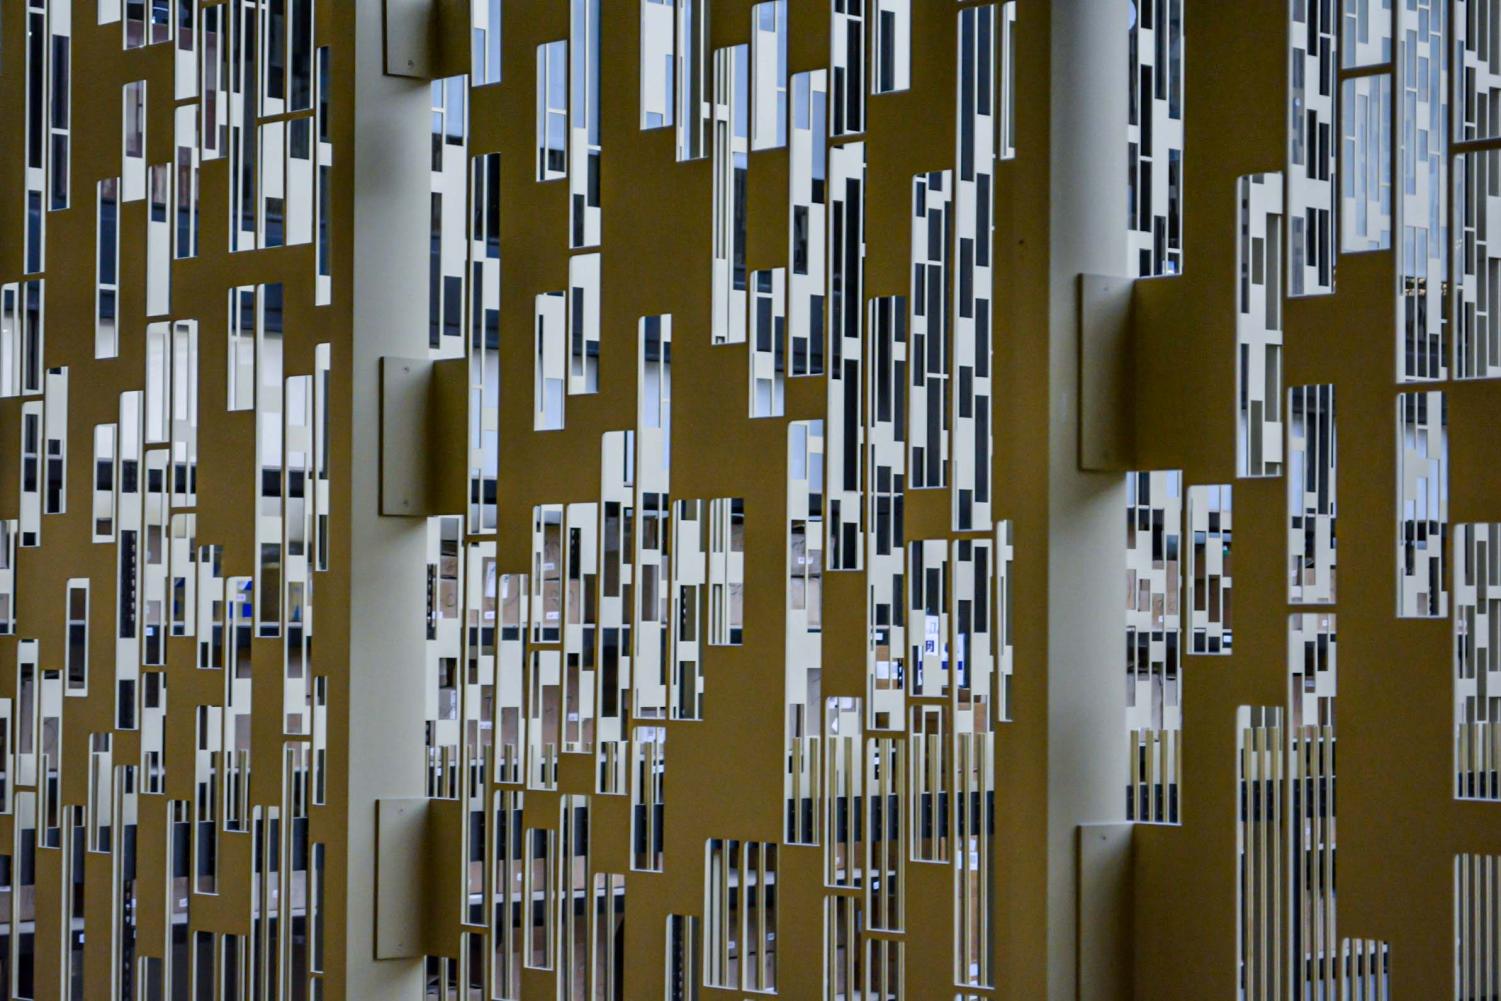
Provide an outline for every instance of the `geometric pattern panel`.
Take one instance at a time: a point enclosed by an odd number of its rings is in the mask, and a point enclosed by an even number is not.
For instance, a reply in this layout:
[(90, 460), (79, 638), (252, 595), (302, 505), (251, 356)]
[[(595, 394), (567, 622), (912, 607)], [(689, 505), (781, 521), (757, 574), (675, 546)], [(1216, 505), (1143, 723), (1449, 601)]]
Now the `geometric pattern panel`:
[(338, 283), (350, 175), (341, 145), (350, 121), (352, 20), (334, 4), (312, 0), (23, 2), (5, 6), (1, 116), (18, 139), (0, 182), (7, 205), (0, 245), (0, 405), (7, 473), (0, 528), (0, 874), (0, 996), (20, 998), (320, 998), (343, 985), (331, 944), (341, 940), (346, 845), (343, 747), (334, 735), (348, 676), (341, 591), (347, 588), (347, 380), (350, 339), (346, 288)]
[[(997, 958), (997, 734), (1012, 709), (1012, 523), (1000, 518), (993, 443), (1002, 286), (996, 245), (998, 170), (1015, 149), (1014, 4), (972, 4), (941, 12), (891, 0), (830, 3), (821, 68), (792, 72), (792, 49), (814, 35), (794, 4), (769, 0), (731, 17), (701, 0), (639, 2), (639, 116), (612, 132), (609, 32), (620, 28), (611, 4), (580, 0), (562, 17), (522, 18), (540, 33), (496, 73), (485, 25), (476, 19), (473, 72), (432, 82), (428, 343), (432, 360), (463, 364), (468, 384), (467, 509), (427, 520), (423, 737), (426, 796), (463, 817), (450, 850), (465, 861), (467, 903), (437, 918), (425, 973), (433, 998), (466, 988), (497, 999), (554, 991), (562, 998), (695, 997), (714, 991), (898, 998), (931, 994), (930, 974), (911, 974), (909, 901), (916, 887), (937, 888), (950, 921), (916, 940), (945, 950), (942, 983), (988, 994), (1005, 980)], [(698, 195), (661, 211), (705, 240), (691, 243), (703, 271), (678, 278), (694, 308), (665, 311), (617, 278), (646, 242), (611, 223), (630, 209), (604, 180), (662, 139), (668, 151), (659, 169)], [(734, 723), (768, 679), (773, 706), (753, 724), (773, 741), (765, 764), (780, 786), (772, 819), (730, 811), (715, 825), (688, 823), (690, 770), (714, 767), (703, 737)], [(889, 135), (895, 104), (917, 92), (954, 125), (952, 147), (931, 151), (931, 169), (905, 175), (912, 222), (897, 231), (869, 231), (871, 185), (890, 174), (870, 136)], [(763, 482), (721, 491), (717, 458), (686, 446), (708, 416), (727, 431), (766, 427)], [(541, 440), (596, 474), (535, 490), (503, 457)], [(736, 397), (706, 416), (697, 383), (706, 363), (746, 365)], [(787, 937), (808, 912), (821, 916), (817, 969), (787, 964)], [(528, 196), (566, 201), (566, 227), (536, 225), (508, 194), (518, 171)], [(526, 370), (509, 371), (509, 289), (522, 285)], [(489, 107), (506, 100), (535, 111), (535, 121), (499, 141)], [(897, 286), (867, 287), (873, 256), (896, 251), (910, 273)], [(940, 49), (949, 84), (916, 74), (917, 29)], [(747, 685), (745, 649), (771, 645), (784, 667)], [(909, 521), (910, 486), (930, 491), (920, 532)], [(767, 216), (786, 237), (766, 245)], [(686, 879), (699, 896), (665, 893)]]
[[(1494, 997), (1501, 847), (1489, 812), (1501, 797), (1498, 553), (1501, 551), (1490, 418), (1501, 386), (1501, 0), (1295, 2), (1231, 14), (1189, 0), (572, 0), (442, 2), (430, 25), (433, 80), (370, 37), (378, 0), (10, 0), (0, 8), (0, 999), (338, 1001), (368, 974), (369, 906), (394, 884), (390, 859), (363, 842), (376, 787), (421, 799), (426, 855), (398, 873), (417, 878), (424, 911), (389, 966), (415, 998), (969, 1000), (1031, 995), (1058, 960), (1085, 956), (1087, 927), (1062, 950), (1057, 890), (1080, 889), (1054, 834), (1077, 822), (1127, 820), (1132, 833), (1133, 977), (1162, 996), (1384, 997), (1401, 992)], [(1071, 307), (1077, 271), (1104, 259), (1131, 281), (1133, 434), (1129, 463), (1107, 472), (1079, 469)], [(432, 375), (421, 421), (372, 391), (372, 345), (402, 344)], [(376, 519), (401, 459), (432, 477), (418, 517)], [(373, 535), (384, 580), (351, 580)], [(1112, 46), (1097, 72), (1053, 54)], [(406, 322), (371, 316), (360, 296), (397, 305)], [(392, 432), (411, 432), (425, 455), (398, 456)], [(1336, 387), (1347, 468), (1337, 462)]]

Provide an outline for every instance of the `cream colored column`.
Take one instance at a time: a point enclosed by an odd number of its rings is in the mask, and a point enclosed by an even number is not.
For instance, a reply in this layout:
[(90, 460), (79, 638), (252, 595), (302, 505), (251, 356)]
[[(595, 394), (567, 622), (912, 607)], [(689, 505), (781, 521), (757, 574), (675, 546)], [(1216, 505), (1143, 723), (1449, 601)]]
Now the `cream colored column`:
[(423, 519), (382, 517), (379, 512), (380, 357), (388, 355), (415, 357), (425, 353), (426, 333), (430, 93), (427, 81), (383, 75), (382, 0), (358, 0), (356, 43), (353, 356), (350, 641), (347, 950), (347, 998), (362, 1001), (408, 1000), (422, 997), (421, 960), (375, 960), (375, 806), (377, 798), (422, 796), (424, 591), (425, 537)]
[[(1076, 839), (1079, 824), (1124, 820), (1126, 770), (1123, 757), (1125, 698), (1123, 675), (1124, 475), (1115, 473), (1084, 473), (1078, 467), (1077, 275), (1083, 273), (1123, 275), (1126, 265), (1127, 0), (1053, 0), (1051, 60), (1051, 236), (1048, 625), (1049, 695), (1048, 722), (1048, 997), (1054, 1001), (1130, 998), (1132, 972), (1110, 956), (1078, 954)], [(1080, 983), (1080, 966), (1090, 973)]]

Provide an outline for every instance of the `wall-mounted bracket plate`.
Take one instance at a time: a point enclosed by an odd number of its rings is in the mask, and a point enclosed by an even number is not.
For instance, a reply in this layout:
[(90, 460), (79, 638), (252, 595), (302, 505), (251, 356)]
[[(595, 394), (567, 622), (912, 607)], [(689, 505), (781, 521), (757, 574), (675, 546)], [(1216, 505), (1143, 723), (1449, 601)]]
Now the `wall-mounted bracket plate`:
[(1080, 470), (1125, 472), (1135, 468), (1135, 375), (1132, 295), (1135, 279), (1081, 273), (1078, 280), (1079, 420), (1078, 458)]
[(460, 858), (450, 847), (461, 842), (459, 801), (414, 797), (381, 799), (376, 801), (376, 928), (375, 959), (408, 959), (447, 954), (452, 945), (440, 937), (452, 914), (458, 913), (463, 893), (462, 882), (464, 873)]
[(384, 71), (387, 75), (429, 80), (467, 73), (468, 52), (454, 51), (458, 46), (444, 40), (469, 39), (469, 15), (468, 0), (381, 0), (384, 6)]
[(465, 509), (466, 459), (466, 360), (385, 357), (381, 364), (381, 513), (388, 516), (415, 517), (462, 513)]
[(1134, 912), (1134, 823), (1081, 824), (1077, 830), (1077, 884), (1078, 998), (1082, 1001), (1102, 1001), (1133, 996)]

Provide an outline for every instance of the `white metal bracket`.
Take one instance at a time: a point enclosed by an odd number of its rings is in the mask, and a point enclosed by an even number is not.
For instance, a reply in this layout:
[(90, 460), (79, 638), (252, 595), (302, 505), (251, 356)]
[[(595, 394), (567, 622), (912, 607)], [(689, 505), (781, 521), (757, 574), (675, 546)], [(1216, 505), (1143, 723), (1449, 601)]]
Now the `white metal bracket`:
[(467, 72), (469, 28), (468, 0), (382, 0), (384, 19), (384, 71), (387, 75), (432, 80)]
[(1078, 346), (1079, 354), (1078, 415), (1079, 423), (1078, 462), (1081, 470), (1125, 472), (1135, 468), (1136, 383), (1132, 297), (1135, 279), (1081, 273), (1078, 280)]
[(455, 800), (438, 800), (418, 797), (381, 799), (376, 801), (375, 952), (376, 960), (420, 958), (425, 955), (447, 955), (453, 944), (438, 939), (462, 901), (464, 871), (459, 854), (451, 847), (461, 843), (459, 802)]
[(441, 359), (385, 357), (381, 361), (381, 513), (386, 516), (415, 517), (462, 513), (465, 508), (467, 476), (465, 402), (466, 361), (462, 358)]

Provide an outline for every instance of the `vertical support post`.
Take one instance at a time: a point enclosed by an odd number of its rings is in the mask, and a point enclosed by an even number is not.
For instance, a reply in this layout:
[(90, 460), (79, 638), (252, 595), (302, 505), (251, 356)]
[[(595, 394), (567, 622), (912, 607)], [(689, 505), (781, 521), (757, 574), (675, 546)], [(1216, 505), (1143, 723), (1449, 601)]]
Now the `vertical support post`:
[(422, 959), (376, 959), (376, 801), (386, 797), (422, 797), (423, 696), (424, 582), (425, 524), (421, 519), (380, 516), (381, 357), (423, 355), (426, 329), (427, 199), (409, 197), (429, 185), (429, 83), (385, 74), (384, 2), (356, 4), (353, 253), (353, 318), (350, 590), (348, 780), (347, 995), (352, 998), (418, 997), (422, 986)]
[(1125, 568), (1123, 522), (1125, 477), (1119, 473), (1080, 469), (1079, 274), (1120, 274), (1127, 266), (1126, 188), (1128, 0), (1055, 0), (1051, 7), (1050, 387), (1048, 553), (1048, 965), (1048, 997), (1056, 1001), (1130, 996), (1129, 981), (1121, 991), (1092, 986), (1087, 994), (1080, 980), (1079, 888), (1076, 841), (1080, 824), (1124, 820), (1126, 782), (1122, 646), (1124, 615), (1099, 614), (1099, 609), (1120, 609)]

